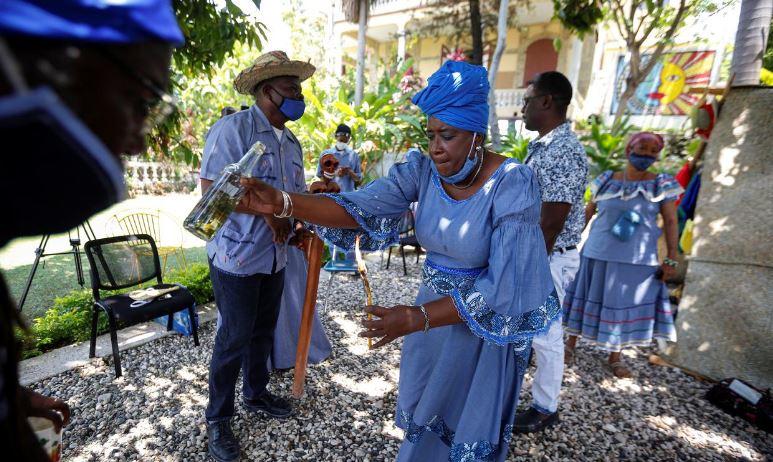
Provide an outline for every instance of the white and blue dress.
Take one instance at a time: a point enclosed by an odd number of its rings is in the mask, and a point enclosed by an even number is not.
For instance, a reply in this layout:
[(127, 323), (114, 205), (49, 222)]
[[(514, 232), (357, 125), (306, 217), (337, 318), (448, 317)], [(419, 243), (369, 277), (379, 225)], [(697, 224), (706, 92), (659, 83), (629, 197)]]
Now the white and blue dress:
[(398, 457), (399, 461), (502, 461), (506, 458), (523, 375), (526, 367), (532, 337), (545, 329), (561, 312), (550, 273), (540, 221), (541, 200), (538, 183), (531, 170), (513, 160), (506, 160), (476, 193), (464, 200), (454, 200), (443, 189), (429, 158), (413, 150), (405, 162), (394, 166), (387, 177), (376, 180), (361, 190), (329, 196), (350, 213), (361, 227), (355, 230), (319, 228), (321, 236), (339, 247), (350, 248), (357, 234), (363, 234), (363, 246), (372, 249), (381, 248), (396, 239), (399, 219), (414, 201), (420, 203), (416, 217), (416, 235), (427, 256), (416, 304), (423, 304), (445, 296), (451, 296), (464, 322), (407, 335), (403, 341), (395, 424), (406, 432)]
[(649, 345), (654, 337), (672, 341), (677, 340), (667, 286), (656, 276), (659, 266), (657, 242), (661, 232), (656, 221), (663, 203), (676, 200), (683, 190), (671, 175), (660, 173), (654, 180), (634, 181), (614, 180), (612, 171), (606, 171), (591, 183), (592, 200), (597, 204), (598, 213), (592, 224), (588, 237), (582, 248), (580, 268), (564, 299), (563, 320), (567, 334), (580, 336), (606, 351), (619, 352), (624, 347)]

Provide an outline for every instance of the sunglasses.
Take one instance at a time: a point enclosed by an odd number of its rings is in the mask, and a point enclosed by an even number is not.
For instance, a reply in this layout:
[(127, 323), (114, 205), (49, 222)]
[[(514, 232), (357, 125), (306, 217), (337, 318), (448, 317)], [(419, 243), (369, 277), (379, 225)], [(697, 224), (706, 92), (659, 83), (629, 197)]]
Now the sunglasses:
[(328, 168), (334, 166), (338, 166), (339, 164), (339, 162), (334, 160), (327, 159), (322, 162), (323, 167)]

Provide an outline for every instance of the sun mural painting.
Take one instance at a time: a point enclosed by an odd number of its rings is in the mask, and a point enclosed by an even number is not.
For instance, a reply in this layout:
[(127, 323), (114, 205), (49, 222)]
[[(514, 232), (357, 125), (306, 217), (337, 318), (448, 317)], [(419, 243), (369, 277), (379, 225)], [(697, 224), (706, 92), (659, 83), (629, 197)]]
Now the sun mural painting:
[[(698, 102), (700, 95), (688, 93), (691, 87), (705, 87), (709, 85), (711, 72), (714, 63), (715, 51), (695, 51), (693, 52), (681, 52), (664, 54), (646, 78), (639, 86), (635, 94), (627, 103), (628, 113), (632, 115), (652, 115), (677, 116), (688, 115), (692, 106)], [(616, 76), (615, 92), (611, 111), (612, 115), (616, 112), (620, 94), (622, 93), (625, 82), (623, 77), (628, 73), (628, 62), (621, 56), (619, 60)], [(642, 59), (647, 60), (649, 55), (644, 54)]]

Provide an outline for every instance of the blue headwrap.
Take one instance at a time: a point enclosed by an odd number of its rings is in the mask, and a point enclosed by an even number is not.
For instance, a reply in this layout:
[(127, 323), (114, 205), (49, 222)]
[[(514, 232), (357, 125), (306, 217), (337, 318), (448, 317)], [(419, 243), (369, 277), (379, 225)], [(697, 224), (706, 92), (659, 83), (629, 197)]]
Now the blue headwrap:
[(184, 44), (184, 38), (180, 30), (169, 0), (0, 0), (0, 35), (22, 35), (43, 38), (76, 40), (105, 43), (134, 43), (150, 41), (162, 41), (177, 45)]
[(462, 62), (449, 60), (428, 79), (428, 85), (411, 99), (427, 116), (433, 116), (445, 123), (461, 129), (483, 134), (487, 133), (489, 112), (488, 96), (490, 87), (487, 76), (487, 72), (484, 67)]

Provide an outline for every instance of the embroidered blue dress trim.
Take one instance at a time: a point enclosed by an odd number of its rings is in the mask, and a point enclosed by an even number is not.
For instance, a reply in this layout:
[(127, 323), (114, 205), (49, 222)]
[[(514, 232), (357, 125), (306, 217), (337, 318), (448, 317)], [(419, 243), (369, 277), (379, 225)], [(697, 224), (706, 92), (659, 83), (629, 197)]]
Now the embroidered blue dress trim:
[(613, 179), (613, 171), (606, 171), (593, 180), (590, 186), (591, 196), (595, 202), (617, 198), (624, 200), (629, 200), (640, 194), (646, 199), (651, 202), (659, 202), (663, 200), (674, 200), (685, 191), (672, 176), (662, 173), (657, 175), (656, 179), (637, 181), (624, 181)]
[(483, 296), (480, 292), (473, 290), (466, 293), (456, 289), (450, 293), (460, 315), (474, 334), (490, 342), (501, 346), (512, 342), (519, 348), (525, 348), (531, 341), (533, 337), (547, 331), (552, 321), (558, 318), (562, 311), (556, 292), (554, 290), (542, 305), (526, 313), (516, 316), (503, 315), (495, 312), (487, 305)]
[(460, 315), (474, 334), (488, 341), (501, 346), (510, 343), (515, 343), (516, 352), (527, 350), (532, 337), (547, 330), (551, 322), (559, 316), (562, 310), (555, 291), (552, 292), (541, 306), (520, 316), (509, 316), (494, 312), (486, 303), (482, 294), (474, 289), (475, 280), (485, 268), (448, 268), (426, 259), (423, 271), (423, 282), (437, 294), (451, 296)]
[[(444, 443), (450, 447), (449, 462), (462, 462), (489, 461), (499, 444), (483, 440), (470, 443), (454, 443), (455, 432), (450, 429), (441, 416), (434, 415), (423, 425), (416, 424), (412, 415), (402, 410), (398, 410), (397, 417), (397, 425), (404, 429), (406, 439), (415, 444), (419, 442), (426, 431), (436, 434)], [(513, 431), (513, 425), (509, 424), (503, 427), (501, 438), (502, 444), (509, 445)]]
[(354, 248), (356, 236), (361, 235), (360, 247), (364, 251), (373, 251), (383, 249), (399, 241), (399, 218), (381, 218), (367, 213), (355, 203), (338, 194), (323, 194), (332, 199), (349, 213), (359, 225), (361, 229), (349, 229), (331, 228), (320, 226), (314, 226), (320, 237), (329, 244), (349, 251)]

